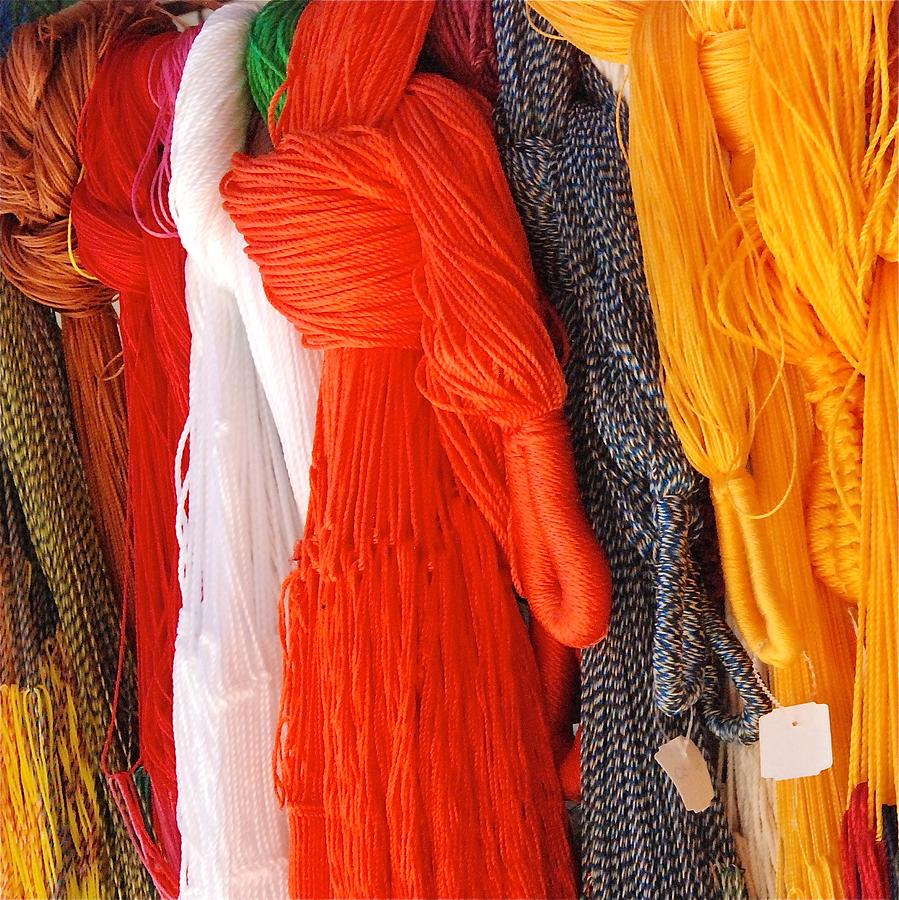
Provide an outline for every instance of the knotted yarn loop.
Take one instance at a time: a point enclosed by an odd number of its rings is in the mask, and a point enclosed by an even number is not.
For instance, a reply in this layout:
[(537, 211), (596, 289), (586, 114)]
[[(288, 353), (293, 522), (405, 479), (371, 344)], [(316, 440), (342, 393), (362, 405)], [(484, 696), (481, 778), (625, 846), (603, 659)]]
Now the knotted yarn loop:
[[(267, 215), (245, 228), (250, 257), (261, 266), (271, 302), (298, 327), (307, 345), (324, 349), (343, 347), (392, 347), (412, 349), (419, 347), (422, 314), (412, 290), (413, 273), (421, 263), (421, 248), (390, 135), (378, 129), (353, 126), (322, 134), (290, 134), (278, 144), (277, 161), (261, 160), (255, 162), (280, 180), (280, 191), (267, 194), (258, 207)], [(281, 227), (327, 215), (328, 228), (297, 229), (295, 239), (284, 247)], [(237, 176), (229, 173), (225, 181), (237, 181)], [(233, 209), (233, 201), (226, 201), (226, 208)]]
[[(538, 616), (549, 614), (548, 630), (584, 647), (604, 636), (608, 612), (609, 571), (580, 507), (562, 412), (566, 388), (545, 324), (524, 237), (504, 181), (484, 108), (467, 90), (432, 74), (412, 74), (413, 57), (382, 64), (390, 77), (359, 83), (351, 124), (338, 120), (344, 96), (330, 104), (293, 88), (302, 82), (302, 57), (294, 52), (287, 73), (287, 98), (274, 138), (275, 152), (257, 161), (239, 155), (221, 185), (226, 208), (247, 240), (249, 256), (258, 264), (271, 302), (301, 329), (307, 344), (330, 348), (390, 347), (424, 351), (415, 382), (437, 411), (442, 439), (457, 477), (489, 520)], [(556, 416), (559, 425), (539, 430), (504, 453), (503, 436), (545, 416)], [(532, 530), (525, 522), (556, 513), (566, 524), (543, 522)]]

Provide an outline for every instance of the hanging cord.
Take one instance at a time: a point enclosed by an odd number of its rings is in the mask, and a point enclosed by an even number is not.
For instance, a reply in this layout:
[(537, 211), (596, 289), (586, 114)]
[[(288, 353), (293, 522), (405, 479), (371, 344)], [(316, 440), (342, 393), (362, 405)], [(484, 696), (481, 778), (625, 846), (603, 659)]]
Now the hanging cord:
[[(278, 775), (292, 815), (292, 892), (448, 896), (568, 896), (574, 891), (561, 800), (542, 717), (538, 680), (499, 547), (513, 552), (521, 586), (548, 627), (568, 641), (593, 641), (604, 633), (604, 566), (580, 513), (561, 412), (564, 384), (542, 321), (524, 243), (482, 113), (467, 92), (435, 76), (412, 75), (430, 13), (429, 3), (311, 4), (300, 18), (288, 66), (284, 108), (276, 124), (274, 153), (254, 161), (240, 156), (222, 184), (227, 206), (258, 262), (270, 300), (300, 328), (307, 343), (326, 347), (309, 513), (295, 574), (286, 586), (285, 683)], [(324, 857), (330, 865), (315, 870), (293, 861)], [(347, 270), (345, 246), (358, 248)], [(260, 190), (268, 212), (258, 214)]]
[(0, 749), (0, 804), (5, 826), (0, 832), (0, 890), (4, 896), (48, 896), (61, 884), (68, 891), (99, 891), (101, 864), (97, 832), (100, 815), (94, 794), (94, 773), (86, 766), (76, 733), (54, 727), (54, 716), (65, 717), (72, 692), (58, 689), (74, 676), (53, 640), (58, 624), (56, 609), (30, 539), (18, 494), (0, 441)]
[(142, 764), (150, 780), (153, 819), (147, 828), (133, 771), (117, 772), (114, 777), (121, 804), (126, 809), (143, 859), (160, 893), (167, 897), (178, 895), (179, 839), (176, 818), (177, 787), (172, 728), (172, 661), (180, 597), (173, 468), (187, 412), (190, 345), (190, 333), (184, 298), (184, 251), (172, 231), (167, 205), (168, 134), (181, 71), (197, 29), (149, 35), (136, 29), (105, 55), (79, 125), (78, 145), (85, 172), (72, 197), (72, 213), (82, 264), (120, 295), (124, 374), (127, 388), (129, 441), (128, 509), (133, 528), (134, 583), (133, 602), (137, 648)]
[(309, 474), (321, 354), (301, 347), (296, 329), (267, 302), (257, 267), (244, 253), (244, 242), (222, 207), (219, 186), (234, 153), (245, 149), (251, 108), (245, 59), (248, 32), (264, 1), (226, 5), (205, 21), (185, 64), (173, 121), (169, 197), (172, 217), (187, 252), (186, 296), (192, 331), (189, 411), (181, 446), (189, 445), (189, 462), (182, 480), (177, 464), (179, 563), (183, 599), (175, 647), (173, 716), (178, 777), (178, 818), (182, 841), (181, 897), (282, 897), (288, 893), (288, 823), (275, 797), (271, 762), (281, 684), (281, 660), (277, 615), (279, 588), (289, 571), (294, 540), (302, 531), (309, 494)]
[[(62, 679), (67, 670), (72, 699), (63, 701), (53, 674), (46, 675), (54, 715), (63, 732), (59, 746), (81, 747), (70, 763), (81, 770), (69, 769), (69, 778), (81, 780), (82, 790), (74, 790), (73, 797), (89, 795), (98, 806), (91, 822), (88, 803), (80, 820), (95, 843), (90, 852), (99, 873), (100, 894), (146, 898), (152, 893), (101, 773), (100, 756), (109, 727), (110, 754), (116, 765), (126, 767), (133, 761), (136, 745), (135, 691), (133, 657), (127, 650), (119, 661), (120, 615), (105, 571), (70, 415), (58, 330), (51, 313), (26, 300), (17, 289), (3, 279), (0, 316), (0, 437), (41, 568), (55, 602), (59, 621), (56, 640), (61, 654), (71, 660), (71, 669), (55, 667)], [(122, 699), (112, 725), (113, 695), (117, 692)]]
[[(732, 868), (736, 862), (720, 806), (698, 818), (686, 812), (651, 756), (668, 737), (684, 730), (679, 718), (701, 700), (707, 726), (726, 739), (754, 740), (757, 718), (770, 707), (756, 681), (750, 661), (723, 620), (719, 599), (705, 582), (697, 554), (704, 539), (702, 486), (679, 448), (661, 394), (651, 312), (643, 278), (626, 168), (618, 143), (614, 94), (590, 64), (565, 43), (547, 40), (533, 28), (523, 7), (498, 1), (494, 7), (500, 63), (501, 88), (496, 120), (506, 169), (527, 229), (537, 270), (568, 330), (572, 352), (566, 371), (570, 386), (569, 407), (581, 484), (593, 522), (611, 555), (616, 590), (610, 636), (604, 644), (583, 654), (581, 716), (583, 739), (584, 881), (593, 895), (714, 895), (718, 889), (714, 868)], [(738, 685), (745, 707), (736, 717), (726, 712), (717, 670), (722, 664)], [(647, 807), (636, 822), (619, 797), (639, 792)], [(696, 741), (714, 757), (714, 741), (697, 729)], [(628, 702), (613, 701), (609, 693), (627, 684)], [(680, 866), (661, 863), (673, 852), (684, 853)], [(658, 853), (659, 864), (635, 863)], [(643, 675), (649, 659), (653, 661), (652, 680)], [(689, 858), (708, 859), (708, 865), (690, 865)], [(670, 835), (686, 835), (672, 847)]]

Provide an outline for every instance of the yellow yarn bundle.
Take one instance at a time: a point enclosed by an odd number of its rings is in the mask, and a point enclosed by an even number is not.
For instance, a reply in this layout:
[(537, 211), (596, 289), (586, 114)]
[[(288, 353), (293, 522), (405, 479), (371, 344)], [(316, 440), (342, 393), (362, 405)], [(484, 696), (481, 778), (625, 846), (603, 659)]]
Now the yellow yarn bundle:
[[(751, 3), (738, 0), (642, 0), (528, 0), (563, 35), (592, 56), (630, 64), (631, 100), (629, 161), (665, 377), (666, 396), (675, 426), (693, 464), (712, 480), (729, 602), (751, 648), (772, 667), (773, 688), (784, 704), (816, 700), (830, 704), (835, 766), (818, 777), (777, 784), (782, 847), (778, 889), (786, 896), (841, 896), (837, 834), (848, 788), (867, 780), (873, 822), (881, 804), (897, 802), (897, 496), (895, 46), (888, 41), (892, 2)], [(857, 666), (853, 667), (850, 606), (858, 604)]]
[[(101, 896), (101, 873), (91, 849), (102, 837), (95, 831), (102, 818), (95, 790), (95, 778), (84, 751), (72, 693), (66, 681), (73, 676), (64, 652), (51, 641), (39, 665), (38, 684), (27, 688), (12, 684), (0, 685), (0, 871), (0, 897), (44, 897), (95, 898)], [(73, 845), (66, 847), (64, 841), (70, 839)]]

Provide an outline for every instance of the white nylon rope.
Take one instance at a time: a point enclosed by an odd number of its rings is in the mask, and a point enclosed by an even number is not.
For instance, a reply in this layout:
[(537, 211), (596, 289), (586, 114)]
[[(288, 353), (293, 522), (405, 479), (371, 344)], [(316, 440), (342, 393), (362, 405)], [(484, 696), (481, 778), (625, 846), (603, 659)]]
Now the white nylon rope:
[(181, 895), (185, 898), (271, 898), (287, 896), (288, 837), (285, 817), (274, 796), (272, 765), (282, 668), (277, 609), (281, 583), (290, 570), (293, 546), (305, 518), (321, 355), (301, 348), (298, 332), (267, 303), (258, 270), (245, 254), (243, 241), (222, 208), (219, 185), (234, 152), (244, 150), (251, 107), (244, 62), (249, 24), (266, 0), (241, 0), (218, 9), (204, 24), (187, 59), (176, 104), (171, 154), (170, 206), (187, 255), (186, 298), (192, 333), (189, 412), (182, 443), (189, 461), (184, 479), (176, 478), (179, 500), (179, 563), (183, 602), (179, 619), (174, 666), (174, 728), (179, 792), (177, 812), (182, 838)]

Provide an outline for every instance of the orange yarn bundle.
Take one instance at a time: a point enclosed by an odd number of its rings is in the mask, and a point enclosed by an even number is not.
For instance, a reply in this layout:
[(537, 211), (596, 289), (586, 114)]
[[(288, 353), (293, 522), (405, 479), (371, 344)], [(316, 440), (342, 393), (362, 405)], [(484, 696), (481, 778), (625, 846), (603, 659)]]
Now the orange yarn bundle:
[(301, 330), (307, 343), (325, 349), (307, 526), (282, 603), (285, 679), (276, 767), (280, 792), (290, 811), (293, 896), (571, 897), (575, 879), (536, 667), (512, 589), (514, 578), (536, 617), (557, 640), (583, 647), (603, 637), (608, 619), (608, 569), (580, 508), (562, 409), (566, 389), (540, 310), (525, 239), (504, 179), (484, 109), (471, 94), (435, 75), (412, 75), (431, 13), (432, 3), (311, 4), (299, 22), (288, 69), (285, 106), (274, 135), (275, 151), (262, 159), (238, 158), (222, 186), (226, 204), (260, 268), (269, 298)]

